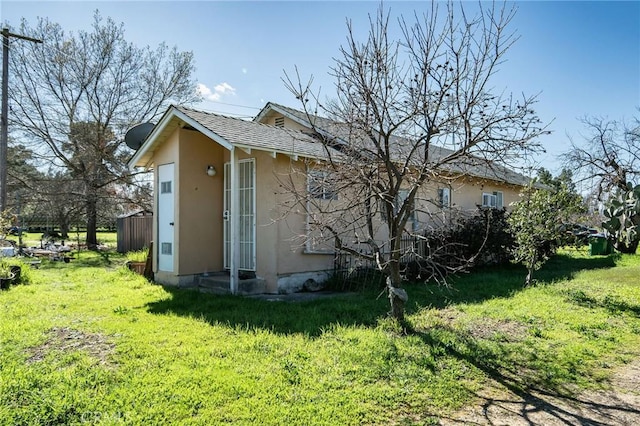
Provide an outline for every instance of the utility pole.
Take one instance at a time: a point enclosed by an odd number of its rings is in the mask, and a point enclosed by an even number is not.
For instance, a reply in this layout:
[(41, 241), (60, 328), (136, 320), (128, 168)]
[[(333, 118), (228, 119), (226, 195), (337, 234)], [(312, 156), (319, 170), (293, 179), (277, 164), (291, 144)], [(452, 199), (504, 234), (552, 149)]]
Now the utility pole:
[(7, 189), (7, 167), (8, 133), (8, 91), (9, 41), (10, 37), (21, 39), (37, 43), (42, 43), (42, 40), (40, 40), (25, 36), (11, 33), (8, 28), (3, 28), (2, 33), (3, 56), (2, 77), (2, 107), (0, 129), (0, 214), (6, 209)]

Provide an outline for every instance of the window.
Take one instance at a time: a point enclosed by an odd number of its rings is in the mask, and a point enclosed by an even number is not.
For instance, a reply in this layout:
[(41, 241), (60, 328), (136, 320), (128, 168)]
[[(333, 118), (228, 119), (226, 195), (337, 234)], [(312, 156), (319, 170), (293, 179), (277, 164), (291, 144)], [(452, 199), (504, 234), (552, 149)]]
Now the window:
[[(404, 190), (400, 189), (398, 193), (396, 199), (395, 211), (398, 212), (402, 206), (406, 201), (409, 195), (409, 190)], [(415, 220), (415, 211), (412, 205), (411, 207), (409, 217), (411, 221)]]
[(492, 193), (482, 193), (482, 206), (484, 207), (499, 208), (503, 208), (503, 191), (495, 191)]
[[(401, 189), (396, 196), (396, 199), (394, 205), (394, 213), (397, 214), (401, 207), (407, 199), (409, 194), (409, 190), (403, 190)], [(380, 213), (382, 221), (386, 220), (386, 204), (381, 200), (379, 200)], [(415, 210), (414, 206), (411, 206), (411, 209), (408, 221), (415, 221), (416, 217)]]
[(172, 191), (172, 182), (170, 181), (160, 182), (160, 193), (165, 194), (170, 194)]
[(308, 190), (311, 196), (314, 198), (326, 200), (337, 200), (338, 196), (330, 181), (330, 176), (328, 172), (320, 171), (310, 171), (308, 174)]
[(172, 253), (172, 243), (168, 243), (164, 242), (161, 245), (161, 254), (164, 255), (171, 255)]
[(440, 207), (442, 208), (446, 208), (451, 207), (451, 205), (450, 188), (442, 188), (438, 189), (438, 202)]

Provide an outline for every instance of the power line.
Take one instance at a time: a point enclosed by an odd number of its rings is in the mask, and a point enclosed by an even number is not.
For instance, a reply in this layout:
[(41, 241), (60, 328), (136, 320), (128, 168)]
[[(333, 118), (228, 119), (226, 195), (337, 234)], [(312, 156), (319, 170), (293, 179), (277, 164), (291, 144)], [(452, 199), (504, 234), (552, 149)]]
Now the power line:
[(242, 108), (258, 110), (259, 110), (263, 109), (260, 107), (248, 106), (236, 104), (222, 102), (209, 100), (205, 100), (208, 102), (224, 105), (237, 107)]
[(255, 116), (245, 115), (221, 111), (209, 110), (205, 110), (205, 112), (207, 112), (224, 116), (233, 118), (244, 119), (253, 119), (254, 117)]
[[(208, 108), (203, 108), (199, 106), (195, 106), (191, 108), (197, 109), (200, 111), (229, 117), (243, 119), (253, 119), (255, 115), (248, 115), (240, 113), (236, 113), (227, 111), (216, 110)], [(259, 109), (261, 108), (256, 108)]]

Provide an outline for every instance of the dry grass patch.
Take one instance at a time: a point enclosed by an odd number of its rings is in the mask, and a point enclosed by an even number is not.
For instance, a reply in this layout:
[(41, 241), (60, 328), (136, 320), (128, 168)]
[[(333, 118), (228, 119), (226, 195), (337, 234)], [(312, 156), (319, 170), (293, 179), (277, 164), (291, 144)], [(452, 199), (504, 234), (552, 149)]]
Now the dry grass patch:
[(513, 320), (503, 319), (484, 318), (480, 320), (474, 320), (466, 325), (466, 329), (474, 339), (485, 339), (498, 340), (512, 342), (520, 341), (526, 338), (529, 331), (529, 327), (519, 322)]
[(432, 314), (437, 322), (441, 325), (466, 332), (470, 337), (475, 339), (496, 340), (513, 342), (520, 341), (526, 338), (529, 333), (529, 326), (517, 321), (508, 319), (497, 319), (488, 317), (471, 319), (464, 312), (452, 307), (448, 307), (443, 309), (433, 311)]
[(91, 357), (97, 360), (100, 365), (107, 366), (112, 366), (111, 356), (115, 349), (115, 344), (111, 343), (106, 336), (99, 333), (89, 333), (67, 327), (53, 327), (48, 332), (48, 338), (43, 344), (28, 349), (29, 356), (27, 363), (33, 363), (44, 360), (50, 353), (58, 353), (69, 354), (76, 351), (82, 351)]

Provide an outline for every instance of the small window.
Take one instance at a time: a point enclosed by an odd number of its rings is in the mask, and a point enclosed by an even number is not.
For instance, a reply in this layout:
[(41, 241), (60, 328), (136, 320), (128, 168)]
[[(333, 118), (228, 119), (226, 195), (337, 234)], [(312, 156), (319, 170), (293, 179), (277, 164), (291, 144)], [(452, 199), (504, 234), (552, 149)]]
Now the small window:
[(274, 123), (275, 127), (283, 128), (284, 126), (284, 117), (280, 116), (281, 117), (276, 117)]
[(442, 208), (447, 208), (451, 206), (450, 189), (451, 188), (441, 188), (439, 189), (438, 190), (438, 196), (439, 206)]
[(503, 192), (499, 191), (496, 191), (492, 193), (496, 198), (496, 205), (495, 207), (500, 209), (503, 208)]
[(484, 207), (499, 208), (503, 208), (503, 193), (500, 191), (496, 191), (492, 193), (483, 193), (482, 198), (482, 206)]
[(172, 182), (170, 181), (160, 182), (160, 193), (163, 194), (170, 194), (172, 191)]
[(483, 193), (482, 196), (482, 206), (485, 207), (496, 207), (496, 199), (495, 195), (488, 193)]
[(172, 253), (172, 243), (167, 243), (165, 242), (161, 244), (161, 254), (166, 255), (171, 255)]
[[(409, 195), (409, 190), (399, 190), (398, 194), (396, 198), (396, 205), (395, 207), (396, 213), (399, 211), (402, 206), (406, 201)], [(412, 205), (410, 208), (409, 220), (413, 221), (414, 219), (415, 221), (415, 211)]]
[(326, 200), (337, 200), (338, 197), (336, 192), (330, 182), (330, 177), (329, 173), (322, 171), (310, 171), (308, 175), (308, 190), (310, 195), (314, 198)]

